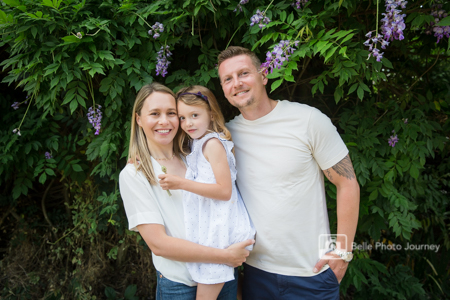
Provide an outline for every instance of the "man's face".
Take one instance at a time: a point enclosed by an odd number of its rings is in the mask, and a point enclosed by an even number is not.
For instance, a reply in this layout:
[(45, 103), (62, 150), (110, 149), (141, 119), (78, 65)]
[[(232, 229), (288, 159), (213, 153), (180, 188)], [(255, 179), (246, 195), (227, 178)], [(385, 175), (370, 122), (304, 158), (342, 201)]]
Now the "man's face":
[(257, 68), (254, 65), (250, 57), (246, 55), (240, 55), (228, 59), (222, 62), (218, 70), (223, 91), (226, 97), (231, 104), (239, 109), (249, 108), (257, 106), (259, 102), (263, 100), (263, 97), (267, 97), (265, 86), (267, 83), (267, 79), (263, 74), (259, 73)]

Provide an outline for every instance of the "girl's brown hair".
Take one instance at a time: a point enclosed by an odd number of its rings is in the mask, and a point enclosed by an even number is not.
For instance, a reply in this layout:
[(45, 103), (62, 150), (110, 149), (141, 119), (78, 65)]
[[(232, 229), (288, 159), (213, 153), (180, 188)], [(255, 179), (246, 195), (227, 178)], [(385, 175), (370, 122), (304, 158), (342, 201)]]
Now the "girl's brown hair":
[[(207, 88), (203, 86), (197, 85), (186, 87), (178, 91), (176, 95), (177, 103), (180, 101), (190, 106), (201, 106), (205, 108), (210, 112), (212, 117), (211, 126), (211, 130), (220, 134), (224, 138), (231, 141), (231, 134), (227, 128), (226, 129), (224, 118), (219, 106), (217, 100), (212, 92)], [(188, 142), (188, 135), (182, 130), (180, 130), (177, 140), (178, 140), (178, 147), (184, 156), (190, 153)], [(200, 96), (203, 95), (207, 97), (207, 100)]]
[[(157, 92), (169, 94), (173, 96), (175, 101), (175, 94), (167, 87), (159, 83), (154, 82), (154, 83), (143, 86), (136, 97), (131, 118), (131, 130), (129, 147), (128, 160), (131, 160), (134, 164), (137, 170), (141, 170), (146, 177), (150, 184), (155, 185), (157, 182), (151, 160), (151, 154), (149, 149), (144, 131), (138, 124), (136, 119), (136, 115), (141, 115), (141, 111), (144, 105), (145, 101), (153, 92)], [(176, 142), (177, 136), (174, 138), (173, 149), (175, 156), (180, 156), (180, 151)]]

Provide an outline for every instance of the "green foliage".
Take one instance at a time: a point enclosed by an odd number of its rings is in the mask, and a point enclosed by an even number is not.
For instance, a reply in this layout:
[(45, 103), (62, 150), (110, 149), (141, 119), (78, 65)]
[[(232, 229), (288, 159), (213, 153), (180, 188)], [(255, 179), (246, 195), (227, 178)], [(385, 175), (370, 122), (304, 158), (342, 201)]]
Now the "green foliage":
[[(410, 1), (406, 9), (405, 40), (390, 42), (380, 63), (374, 59), (363, 44), (366, 33), (376, 29), (376, 1), (338, 0), (309, 1), (301, 10), (291, 6), (291, 1), (271, 1), (253, 0), (242, 6), (243, 12), (233, 12), (239, 1), (205, 0), (124, 1), (100, 0), (3, 0), (0, 9), (0, 54), (2, 58), (1, 113), (4, 126), (0, 130), (1, 225), (8, 234), (8, 250), (0, 265), (7, 277), (2, 277), (1, 299), (71, 299), (138, 299), (154, 294), (148, 250), (140, 236), (128, 231), (117, 185), (119, 173), (126, 163), (132, 107), (136, 93), (145, 84), (158, 80), (176, 91), (185, 85), (200, 84), (214, 90), (227, 121), (238, 113), (223, 97), (216, 68), (217, 55), (229, 45), (240, 45), (253, 50), (261, 59), (282, 40), (300, 41), (298, 47), (281, 67), (268, 75), (270, 95), (273, 99), (288, 99), (317, 107), (331, 118), (347, 144), (361, 188), (360, 218), (355, 241), (357, 245), (371, 245), (372, 249), (355, 250), (355, 256), (341, 285), (344, 297), (382, 299), (388, 295), (396, 299), (445, 298), (450, 296), (448, 271), (450, 166), (449, 159), (449, 111), (450, 98), (449, 41), (445, 37), (438, 45), (434, 36), (425, 34), (425, 30), (433, 20), (428, 2)], [(156, 76), (157, 52), (167, 44), (172, 52), (167, 77)], [(86, 116), (89, 107), (102, 105), (103, 116), (100, 134), (96, 135)], [(336, 230), (336, 188), (327, 182), (328, 207), (332, 232)], [(272, 21), (263, 28), (249, 26), (251, 17), (257, 10), (265, 11)], [(406, 251), (407, 244), (439, 244), (440, 251)], [(156, 21), (162, 23), (165, 29), (156, 40), (147, 32)], [(402, 246), (402, 251), (384, 251), (375, 248), (377, 243)], [(396, 134), (399, 140), (395, 147), (389, 146), (388, 139)], [(449, 2), (443, 1), (443, 10), (450, 11)], [(448, 26), (448, 17), (439, 21), (441, 26)], [(13, 102), (21, 103), (17, 111), (10, 107)], [(13, 129), (20, 129), (21, 135), (13, 134)], [(385, 10), (380, 0), (380, 13)]]

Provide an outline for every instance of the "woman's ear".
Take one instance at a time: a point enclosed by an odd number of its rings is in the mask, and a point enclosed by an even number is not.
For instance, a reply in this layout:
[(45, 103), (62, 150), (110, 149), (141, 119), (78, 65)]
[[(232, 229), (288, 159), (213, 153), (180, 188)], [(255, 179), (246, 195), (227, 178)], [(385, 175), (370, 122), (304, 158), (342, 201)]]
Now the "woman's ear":
[(142, 127), (140, 117), (138, 113), (135, 113), (135, 116), (137, 124), (141, 127)]

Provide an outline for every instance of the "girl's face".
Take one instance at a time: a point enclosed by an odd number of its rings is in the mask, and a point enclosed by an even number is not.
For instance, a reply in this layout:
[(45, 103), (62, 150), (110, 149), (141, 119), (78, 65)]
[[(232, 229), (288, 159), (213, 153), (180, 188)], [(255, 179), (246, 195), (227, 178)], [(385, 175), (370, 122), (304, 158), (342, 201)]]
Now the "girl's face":
[(211, 114), (205, 107), (201, 106), (191, 106), (187, 105), (180, 100), (178, 103), (178, 116), (180, 121), (180, 125), (183, 130), (193, 139), (198, 139), (204, 136), (210, 128), (212, 118)]
[(136, 114), (136, 120), (138, 124), (143, 130), (146, 136), (148, 142), (159, 145), (167, 145), (172, 143), (178, 129), (179, 123), (176, 107), (176, 102), (173, 96), (166, 93), (154, 92), (146, 98), (143, 106), (140, 115)]

